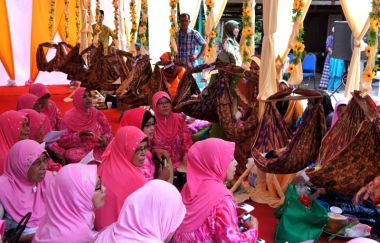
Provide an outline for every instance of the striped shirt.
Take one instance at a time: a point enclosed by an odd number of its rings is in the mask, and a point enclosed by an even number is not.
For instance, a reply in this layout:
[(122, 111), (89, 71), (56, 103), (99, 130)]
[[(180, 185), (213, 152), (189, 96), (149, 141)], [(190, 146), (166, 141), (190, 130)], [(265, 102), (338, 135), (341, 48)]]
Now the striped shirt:
[(195, 30), (188, 28), (186, 32), (181, 31), (181, 30), (177, 32), (176, 36), (176, 40), (178, 49), (178, 60), (189, 65), (189, 66), (194, 67), (196, 66), (196, 62), (191, 62), (189, 59), (189, 55), (191, 55), (195, 56), (197, 48), (197, 46), (200, 46), (206, 44), (206, 42), (199, 32)]

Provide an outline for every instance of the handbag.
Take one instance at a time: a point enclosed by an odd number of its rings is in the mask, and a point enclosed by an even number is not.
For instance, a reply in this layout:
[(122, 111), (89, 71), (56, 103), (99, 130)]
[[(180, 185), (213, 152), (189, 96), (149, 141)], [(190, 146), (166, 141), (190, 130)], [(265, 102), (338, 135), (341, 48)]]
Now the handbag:
[(328, 220), (328, 216), (325, 208), (318, 203), (315, 199), (310, 196), (309, 195), (310, 203), (307, 207), (300, 201), (300, 197), (296, 189), (295, 185), (289, 183), (285, 197), (285, 201), (283, 205), (276, 209), (275, 216), (280, 219), (276, 229), (275, 238), (275, 243), (297, 243), (305, 241), (312, 241), (317, 242)]
[(18, 242), (22, 234), (25, 229), (30, 218), (32, 214), (31, 212), (28, 212), (21, 220), (18, 224), (16, 228), (11, 229), (5, 232), (4, 237), (4, 242), (10, 243), (14, 243)]

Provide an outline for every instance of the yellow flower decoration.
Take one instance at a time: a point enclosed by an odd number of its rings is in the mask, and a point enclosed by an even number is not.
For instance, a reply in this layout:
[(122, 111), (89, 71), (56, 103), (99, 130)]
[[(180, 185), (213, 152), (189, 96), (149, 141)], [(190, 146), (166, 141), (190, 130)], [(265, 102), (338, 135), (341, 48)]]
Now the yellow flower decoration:
[(177, 0), (170, 0), (170, 4), (175, 5), (177, 4)]
[(140, 41), (142, 45), (143, 44), (146, 42), (146, 37), (141, 37)]
[(303, 0), (300, 0), (299, 3), (299, 8), (302, 10), (305, 6), (305, 4)]
[(301, 29), (304, 29), (304, 26), (302, 21), (299, 25), (300, 30)]
[(374, 78), (375, 74), (376, 73), (371, 70), (367, 69), (366, 69), (363, 74), (363, 79), (366, 81), (370, 81)]
[(288, 68), (289, 73), (293, 73), (296, 67), (294, 64), (290, 64)]
[(251, 27), (247, 27), (243, 29), (243, 35), (248, 36), (248, 35), (252, 35), (253, 33), (253, 31)]
[(210, 36), (210, 38), (215, 38), (216, 37), (216, 33), (213, 31), (211, 31)]
[(251, 16), (252, 12), (253, 11), (249, 8), (245, 8), (243, 11), (243, 16)]
[(177, 31), (176, 30), (175, 28), (170, 28), (169, 31), (171, 35), (175, 35)]
[(137, 24), (135, 22), (132, 26), (132, 29), (137, 30)]
[(365, 49), (366, 56), (369, 57), (372, 51), (372, 48), (369, 46), (368, 45)]
[(293, 6), (293, 8), (297, 10), (300, 9), (300, 2), (298, 1), (294, 1)]
[(377, 31), (378, 27), (379, 29), (380, 21), (377, 19), (371, 19), (370, 24), (372, 30)]

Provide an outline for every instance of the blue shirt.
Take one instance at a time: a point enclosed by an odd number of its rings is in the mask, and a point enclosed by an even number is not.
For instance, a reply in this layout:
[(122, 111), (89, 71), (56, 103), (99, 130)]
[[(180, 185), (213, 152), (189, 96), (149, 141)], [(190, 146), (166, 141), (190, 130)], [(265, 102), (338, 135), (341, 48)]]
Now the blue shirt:
[(196, 66), (196, 62), (191, 62), (189, 59), (189, 55), (191, 55), (195, 56), (197, 48), (197, 46), (200, 46), (206, 44), (206, 42), (199, 32), (195, 30), (188, 28), (186, 32), (179, 30), (176, 35), (176, 41), (178, 49), (178, 60), (189, 65), (189, 66), (194, 67)]

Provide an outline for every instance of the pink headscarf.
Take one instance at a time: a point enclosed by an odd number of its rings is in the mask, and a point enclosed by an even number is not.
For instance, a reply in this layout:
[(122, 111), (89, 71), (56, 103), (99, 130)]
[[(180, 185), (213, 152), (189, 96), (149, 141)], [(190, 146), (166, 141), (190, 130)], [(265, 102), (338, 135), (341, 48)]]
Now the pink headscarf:
[[(53, 101), (49, 99), (47, 103), (42, 107), (41, 108), (41, 113), (45, 114), (51, 121), (51, 126), (56, 125), (56, 118), (59, 114), (59, 112), (57, 106), (54, 101)], [(46, 85), (40, 83), (36, 83), (31, 85), (29, 89), (29, 93), (33, 94), (38, 97), (38, 99), (46, 95), (48, 93), (50, 97), (50, 94)]]
[(0, 115), (0, 175), (2, 175), (4, 171), (4, 166), (6, 157), (10, 148), (20, 139), (21, 131), (25, 118), (27, 118), (27, 115), (23, 113), (11, 110), (5, 112)]
[(93, 216), (94, 207), (92, 200), (95, 191), (97, 180), (97, 165), (70, 164), (63, 167), (58, 173), (54, 181), (49, 187), (47, 191), (47, 195), (48, 199), (46, 203), (46, 209), (47, 213), (38, 229), (33, 241), (37, 243), (49, 242), (64, 242), (77, 243), (92, 242), (96, 233), (92, 231), (94, 214)]
[[(7, 213), (11, 216), (14, 221), (18, 222), (29, 212), (33, 213), (27, 225), (29, 227), (37, 227), (39, 226), (44, 215), (45, 215), (46, 191), (47, 186), (52, 182), (53, 177), (51, 173), (47, 171), (43, 181), (37, 184), (30, 182), (27, 178), (27, 174), (29, 169), (32, 164), (45, 150), (40, 144), (32, 140), (27, 139), (18, 142), (10, 149), (7, 157), (7, 161), (4, 175), (0, 177), (0, 183), (1, 187), (0, 194), (0, 201)], [(37, 186), (37, 190), (33, 193), (33, 187)]]
[(227, 170), (234, 157), (235, 144), (232, 142), (228, 142), (221, 139), (211, 138), (196, 143), (188, 150), (187, 181), (182, 191), (182, 198), (187, 210), (185, 218), (183, 222), (179, 228), (179, 232), (191, 232), (199, 228), (204, 222), (211, 212), (212, 209), (222, 197), (228, 196), (232, 198), (231, 192), (227, 189), (223, 183), (227, 175)]
[(137, 147), (147, 136), (138, 128), (131, 126), (126, 126), (119, 129), (113, 139), (107, 147), (104, 153), (103, 152), (102, 162), (98, 170), (98, 174), (101, 178), (103, 183), (107, 189), (107, 192), (104, 207), (96, 210), (95, 226), (97, 230), (99, 230), (113, 223), (117, 220), (119, 213), (126, 198), (132, 193), (146, 183), (146, 180), (140, 170), (132, 164), (132, 158)]
[(51, 95), (50, 94), (47, 87), (43, 84), (39, 83), (35, 83), (31, 85), (29, 89), (29, 93), (36, 95), (39, 99), (40, 98), (45, 95), (47, 94)]
[(73, 96), (73, 101), (74, 107), (65, 113), (63, 119), (68, 128), (74, 131), (90, 130), (94, 130), (97, 123), (97, 117), (98, 111), (94, 107), (90, 107), (87, 111), (83, 103), (83, 96), (86, 90), (85, 88), (79, 88)]
[(157, 109), (157, 102), (162, 98), (166, 98), (171, 101), (170, 97), (167, 93), (163, 91), (160, 91), (155, 93), (152, 99), (152, 107), (155, 113), (156, 121), (156, 123), (155, 136), (166, 139), (168, 143), (172, 141), (178, 136), (178, 132), (180, 128), (180, 119), (181, 115), (177, 113), (171, 112), (168, 116), (164, 116), (160, 115)]
[[(40, 143), (44, 140), (43, 139), (48, 132), (52, 130), (51, 127), (50, 122), (48, 118), (45, 114), (39, 113), (37, 111), (30, 109), (22, 109), (18, 111), (27, 114), (29, 119), (29, 123), (30, 133), (29, 138), (34, 140)], [(39, 138), (37, 138), (37, 133), (40, 133), (38, 132), (42, 132)], [(39, 130), (42, 129), (42, 131)]]
[(172, 233), (177, 229), (185, 216), (186, 210), (179, 192), (173, 185), (161, 180), (151, 180), (133, 193), (126, 199), (117, 221), (117, 222), (108, 227), (97, 236), (95, 242), (110, 243), (124, 242), (159, 243), (163, 243), (168, 237)]
[(123, 115), (120, 124), (121, 127), (126, 126), (134, 126), (139, 128), (140, 130), (142, 127), (143, 119), (145, 112), (149, 112), (149, 111), (143, 108), (135, 108), (133, 109), (127, 110)]
[(27, 93), (18, 97), (17, 101), (16, 110), (27, 109), (33, 109), (33, 107), (37, 101), (38, 99), (38, 97), (32, 94)]
[(343, 105), (347, 105), (348, 104), (348, 100), (346, 99), (342, 99), (344, 100), (341, 100), (336, 103), (334, 111), (332, 120), (331, 125), (332, 128), (338, 120), (339, 119), (337, 111), (339, 106)]

